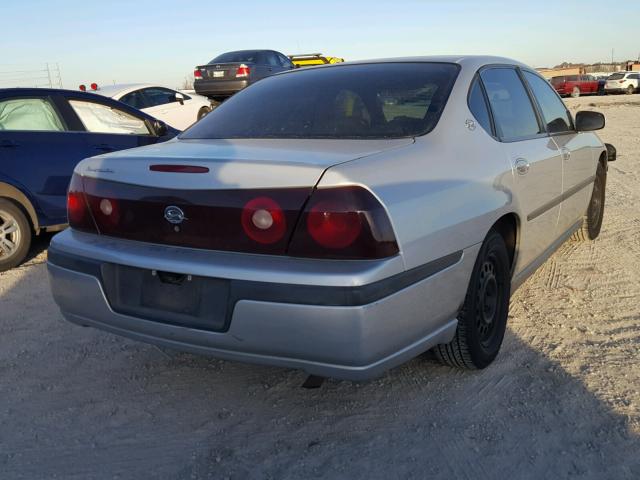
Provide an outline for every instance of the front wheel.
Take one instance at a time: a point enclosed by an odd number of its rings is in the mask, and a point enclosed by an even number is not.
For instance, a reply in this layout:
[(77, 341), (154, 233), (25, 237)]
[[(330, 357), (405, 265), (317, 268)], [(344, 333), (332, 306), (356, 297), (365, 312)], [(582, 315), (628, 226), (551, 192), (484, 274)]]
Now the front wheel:
[(629, 95), (634, 94), (635, 90), (634, 86), (633, 85), (629, 85), (627, 88), (626, 93)]
[(496, 357), (500, 349), (506, 328), (510, 295), (510, 265), (508, 253), (503, 237), (495, 231), (490, 231), (478, 253), (463, 306), (458, 316), (458, 326), (453, 340), (447, 344), (439, 344), (434, 350), (437, 358), (446, 365), (467, 369), (482, 369), (489, 365)]
[(603, 221), (605, 201), (606, 179), (606, 169), (602, 163), (598, 162), (595, 181), (594, 181), (592, 193), (589, 204), (580, 229), (573, 234), (572, 239), (578, 241), (595, 240), (599, 235)]
[(573, 88), (571, 95), (572, 98), (576, 98), (580, 96), (581, 92), (579, 88), (577, 86)]
[(8, 270), (18, 265), (24, 260), (28, 253), (31, 242), (32, 234), (29, 222), (21, 209), (9, 200), (0, 199), (0, 272)]
[(205, 107), (203, 107), (198, 111), (197, 118), (198, 121), (205, 117), (207, 114), (211, 112), (211, 108)]

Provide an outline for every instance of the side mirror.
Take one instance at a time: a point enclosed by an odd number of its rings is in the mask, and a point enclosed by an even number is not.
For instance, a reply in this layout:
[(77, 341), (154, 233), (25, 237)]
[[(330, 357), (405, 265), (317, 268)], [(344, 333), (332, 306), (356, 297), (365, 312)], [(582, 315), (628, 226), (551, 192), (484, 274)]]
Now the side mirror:
[(168, 128), (166, 123), (160, 120), (156, 120), (153, 122), (153, 126), (156, 136), (161, 137), (165, 136), (168, 132)]
[(576, 130), (580, 132), (581, 131), (590, 131), (599, 130), (605, 127), (605, 118), (603, 114), (598, 112), (590, 111), (579, 111), (576, 115)]
[(185, 98), (183, 94), (179, 92), (176, 92), (175, 95), (175, 99), (182, 105), (184, 105), (184, 100)]
[(615, 147), (611, 144), (605, 142), (605, 146), (607, 150), (607, 157), (608, 162), (611, 162), (616, 160), (617, 156), (617, 151)]

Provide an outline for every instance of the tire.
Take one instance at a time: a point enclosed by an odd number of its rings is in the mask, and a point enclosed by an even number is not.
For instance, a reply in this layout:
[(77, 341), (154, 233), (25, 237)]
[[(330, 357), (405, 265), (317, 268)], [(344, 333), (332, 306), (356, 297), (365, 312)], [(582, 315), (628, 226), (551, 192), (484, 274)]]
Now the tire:
[(493, 229), (487, 236), (478, 254), (462, 308), (458, 316), (458, 325), (453, 340), (447, 344), (440, 344), (434, 348), (435, 356), (446, 365), (466, 369), (483, 369), (493, 362), (501, 347), (506, 328), (509, 306), (511, 277), (509, 256), (503, 237)]
[(583, 218), (582, 225), (572, 236), (572, 240), (579, 241), (595, 240), (599, 235), (603, 220), (606, 194), (606, 169), (602, 163), (598, 162), (597, 170), (591, 197), (586, 214)]
[(575, 86), (572, 91), (571, 93), (571, 97), (573, 98), (577, 98), (580, 96), (581, 92), (579, 88), (580, 87)]
[(626, 94), (631, 95), (635, 93), (635, 89), (633, 85), (629, 85), (626, 90)]
[(198, 112), (197, 117), (197, 121), (201, 120), (203, 118), (209, 113), (211, 112), (211, 108), (206, 107), (202, 107)]
[(8, 270), (22, 263), (28, 254), (32, 238), (32, 232), (30, 224), (25, 215), (19, 207), (11, 201), (0, 198), (0, 272)]

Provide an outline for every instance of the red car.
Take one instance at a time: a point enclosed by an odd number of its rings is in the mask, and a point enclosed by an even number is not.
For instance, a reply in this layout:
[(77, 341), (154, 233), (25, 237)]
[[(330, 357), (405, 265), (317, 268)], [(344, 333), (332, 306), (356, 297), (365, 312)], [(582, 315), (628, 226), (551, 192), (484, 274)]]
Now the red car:
[(598, 94), (599, 83), (597, 79), (590, 75), (568, 75), (566, 76), (557, 76), (551, 78), (550, 83), (561, 96), (565, 96), (578, 97), (582, 94)]

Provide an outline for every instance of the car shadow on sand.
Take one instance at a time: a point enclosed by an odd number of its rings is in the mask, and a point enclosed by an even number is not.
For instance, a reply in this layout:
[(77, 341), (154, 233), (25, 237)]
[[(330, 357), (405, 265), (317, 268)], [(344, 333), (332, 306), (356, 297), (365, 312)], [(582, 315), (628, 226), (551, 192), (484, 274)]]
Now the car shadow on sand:
[(401, 478), (538, 479), (542, 478), (621, 479), (640, 478), (640, 438), (630, 427), (630, 419), (586, 387), (578, 375), (573, 375), (508, 330), (502, 353), (494, 364), (482, 371), (461, 371), (439, 365), (425, 354), (375, 380), (361, 383), (329, 380), (318, 390), (300, 389), (306, 375), (298, 371), (228, 362), (160, 349), (64, 321), (50, 297), (45, 265), (32, 265), (0, 295), (0, 470), (2, 479), (25, 478), (297, 478)]

